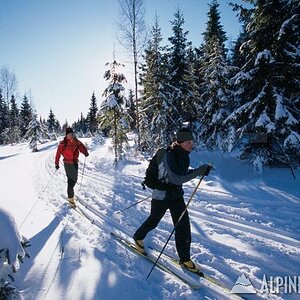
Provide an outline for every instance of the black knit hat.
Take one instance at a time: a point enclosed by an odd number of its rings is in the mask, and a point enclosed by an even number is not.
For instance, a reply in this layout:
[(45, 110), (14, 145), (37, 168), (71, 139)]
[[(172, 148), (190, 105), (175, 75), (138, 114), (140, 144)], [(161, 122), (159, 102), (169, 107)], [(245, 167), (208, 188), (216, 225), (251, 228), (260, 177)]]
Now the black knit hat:
[(176, 139), (178, 143), (181, 143), (187, 141), (194, 141), (194, 139), (192, 131), (187, 128), (182, 128), (177, 132)]
[(68, 135), (70, 133), (74, 133), (72, 128), (71, 127), (67, 127), (69, 128), (66, 128), (66, 135)]

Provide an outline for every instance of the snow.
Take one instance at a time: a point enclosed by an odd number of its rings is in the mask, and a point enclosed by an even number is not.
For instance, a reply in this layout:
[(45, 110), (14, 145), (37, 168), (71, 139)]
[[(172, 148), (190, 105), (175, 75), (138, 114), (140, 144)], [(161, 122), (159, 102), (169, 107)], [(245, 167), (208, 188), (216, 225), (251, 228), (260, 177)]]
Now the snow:
[(263, 127), (267, 129), (267, 132), (273, 132), (271, 131), (275, 129), (275, 127), (274, 123), (272, 123), (267, 113), (265, 109), (264, 112), (260, 115), (255, 124), (255, 127)]
[(110, 95), (102, 102), (102, 106), (109, 107), (109, 108), (113, 108), (120, 105), (118, 105), (118, 100), (115, 95)]
[(297, 16), (295, 13), (292, 17), (284, 21), (280, 28), (279, 33), (277, 39), (278, 40), (280, 40), (286, 33), (287, 28), (292, 25), (289, 23), (292, 23), (296, 18), (297, 20)]
[(258, 53), (255, 60), (254, 66), (256, 66), (262, 62), (267, 63), (273, 63), (274, 61), (274, 59), (270, 50), (265, 49), (265, 50)]
[(275, 116), (275, 120), (279, 120), (287, 116), (287, 113), (285, 107), (283, 105), (283, 98), (282, 94), (275, 93), (276, 99), (276, 105)]
[[(119, 297), (126, 299), (232, 299), (233, 295), (224, 293), (213, 286), (204, 284), (200, 290), (193, 290), (176, 278), (157, 269), (146, 279), (151, 267), (150, 263), (127, 250), (110, 237), (110, 230), (130, 237), (149, 214), (151, 190), (142, 191), (141, 183), (148, 163), (132, 146), (128, 148), (124, 160), (115, 164), (113, 150), (110, 140), (105, 139), (98, 144), (88, 139), (81, 139), (89, 148), (90, 155), (86, 160), (85, 170), (82, 176), (84, 158), (80, 156), (79, 179), (74, 192), (87, 206), (81, 209), (94, 219), (93, 224), (66, 205), (66, 177), (62, 166), (55, 173), (54, 160), (57, 140), (39, 145), (39, 152), (32, 153), (27, 144), (0, 147), (0, 207), (13, 216), (21, 235), (29, 239), (31, 258), (26, 258), (16, 274), (14, 284), (24, 299), (115, 299)], [(300, 196), (299, 185), (300, 171), (296, 170), (296, 181), (288, 169), (264, 169), (260, 175), (254, 173), (252, 167), (219, 152), (211, 152), (195, 149), (191, 155), (191, 166), (195, 167), (204, 162), (213, 162), (215, 169), (201, 184), (189, 208), (192, 232), (191, 257), (202, 267), (204, 272), (232, 290), (238, 278), (248, 277), (255, 289), (259, 291), (265, 276), (299, 276), (300, 264), (300, 237), (299, 214)], [(161, 249), (173, 227), (168, 211), (157, 228), (148, 235), (144, 244)], [(247, 295), (247, 299), (299, 299), (297, 294), (284, 295), (282, 289), (279, 295), (262, 293)], [(190, 196), (198, 181), (196, 179), (184, 185), (186, 200)], [(164, 252), (176, 256), (174, 237), (172, 237)], [(142, 199), (146, 200), (121, 213), (120, 211)], [(1, 229), (1, 242), (9, 236)]]
[(290, 112), (286, 110), (286, 108), (283, 104), (284, 100), (282, 94), (279, 94), (274, 91), (276, 99), (276, 105), (275, 116), (275, 120), (279, 120), (282, 118), (287, 118), (285, 122), (286, 125), (292, 125), (300, 123), (293, 117), (293, 116)]
[(9, 249), (9, 258), (11, 265), (15, 265), (17, 261), (17, 256), (19, 255), (23, 257), (25, 253), (20, 243), (22, 239), (22, 238), (19, 233), (13, 217), (6, 211), (0, 208), (0, 222), (1, 234), (0, 249)]
[(297, 149), (298, 146), (299, 148), (300, 142), (300, 135), (296, 132), (293, 131), (285, 140), (284, 143), (284, 147), (287, 148), (289, 147)]

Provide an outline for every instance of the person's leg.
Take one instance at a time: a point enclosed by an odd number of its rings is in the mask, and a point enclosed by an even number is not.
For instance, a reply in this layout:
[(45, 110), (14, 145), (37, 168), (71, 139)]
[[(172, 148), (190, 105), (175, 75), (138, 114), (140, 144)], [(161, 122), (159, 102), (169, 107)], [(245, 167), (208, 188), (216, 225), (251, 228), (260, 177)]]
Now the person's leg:
[(143, 240), (149, 232), (155, 228), (164, 215), (167, 209), (167, 206), (164, 200), (158, 200), (152, 199), (151, 204), (151, 211), (149, 216), (143, 224), (138, 228), (133, 237), (136, 240)]
[[(190, 260), (190, 254), (191, 234), (190, 223), (189, 219), (188, 212), (186, 211), (177, 226), (175, 230), (175, 241), (178, 254), (180, 261), (183, 262)], [(186, 207), (185, 203), (183, 198), (178, 198), (171, 202), (170, 210), (174, 226), (178, 222), (179, 218), (185, 209)]]
[(67, 181), (68, 185), (67, 186), (67, 190), (68, 198), (73, 198), (74, 196), (74, 187), (77, 181), (78, 175), (78, 164), (64, 164), (67, 177)]

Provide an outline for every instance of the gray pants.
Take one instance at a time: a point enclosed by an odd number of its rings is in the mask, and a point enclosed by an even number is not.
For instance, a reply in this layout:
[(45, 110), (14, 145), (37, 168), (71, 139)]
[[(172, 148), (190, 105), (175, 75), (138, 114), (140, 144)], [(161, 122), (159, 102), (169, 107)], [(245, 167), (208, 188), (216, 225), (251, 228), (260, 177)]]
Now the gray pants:
[(77, 181), (78, 177), (78, 163), (70, 164), (64, 163), (64, 166), (67, 177), (67, 181), (68, 185), (67, 186), (67, 190), (68, 198), (73, 198), (74, 196), (74, 187)]

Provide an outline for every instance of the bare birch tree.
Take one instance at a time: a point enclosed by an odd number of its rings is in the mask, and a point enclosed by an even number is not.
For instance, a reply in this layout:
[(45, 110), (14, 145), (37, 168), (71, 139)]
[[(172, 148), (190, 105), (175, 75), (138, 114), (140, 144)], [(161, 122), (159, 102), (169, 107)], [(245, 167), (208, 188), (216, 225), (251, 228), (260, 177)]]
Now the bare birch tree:
[(15, 74), (11, 72), (10, 71), (6, 66), (2, 66), (0, 70), (0, 90), (1, 88), (5, 101), (6, 99), (6, 101), (9, 108), (10, 99), (12, 95), (16, 92), (17, 88), (17, 80)]
[(138, 146), (140, 146), (140, 130), (139, 115), (138, 92), (138, 57), (146, 42), (146, 28), (144, 20), (144, 16), (145, 14), (143, 0), (119, 0), (120, 6), (120, 19), (119, 23), (120, 37), (120, 43), (128, 50), (132, 53), (134, 69), (135, 98), (136, 120), (136, 124), (138, 136)]

